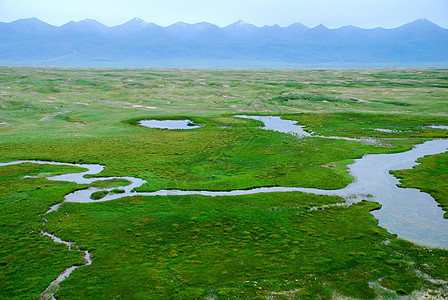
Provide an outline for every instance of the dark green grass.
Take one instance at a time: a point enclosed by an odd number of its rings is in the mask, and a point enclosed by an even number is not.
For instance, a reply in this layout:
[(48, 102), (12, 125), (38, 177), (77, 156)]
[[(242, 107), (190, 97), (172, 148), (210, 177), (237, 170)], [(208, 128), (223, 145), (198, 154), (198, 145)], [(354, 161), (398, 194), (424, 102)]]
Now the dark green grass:
[(99, 181), (95, 182), (89, 186), (100, 188), (109, 188), (125, 186), (130, 184), (131, 182), (127, 180), (117, 179), (110, 179), (112, 180)]
[[(376, 221), (367, 211), (379, 208), (377, 204), (366, 202), (348, 208), (334, 207), (325, 210), (309, 211), (310, 207), (342, 201), (338, 198), (297, 193), (272, 193), (237, 197), (209, 197), (195, 196), (173, 197), (137, 197), (96, 204), (64, 204), (58, 212), (48, 215), (49, 223), (43, 228), (66, 240), (76, 241), (79, 246), (92, 252), (94, 264), (74, 272), (57, 294), (58, 299), (131, 297), (136, 299), (197, 298), (211, 293), (221, 298), (266, 297), (276, 292), (291, 291), (299, 298), (330, 297), (335, 293), (360, 298), (370, 298), (378, 296), (367, 283), (380, 279), (383, 286), (393, 290), (409, 293), (416, 289), (431, 287), (430, 283), (415, 275), (415, 268), (441, 279), (447, 271), (444, 262), (448, 257), (446, 251), (421, 248), (395, 238), (376, 225)], [(5, 233), (8, 247), (2, 247), (1, 273), (4, 279), (2, 293), (7, 298), (35, 298), (60, 271), (72, 264), (83, 264), (79, 253), (66, 251), (64, 247), (37, 235), (42, 219), (38, 214), (47, 210), (54, 201), (61, 201), (64, 194), (73, 190), (73, 185), (37, 179), (19, 180), (25, 176), (63, 170), (59, 167), (38, 166), (27, 164), (2, 168), (2, 178), (10, 178), (14, 193), (2, 189), (5, 211), (2, 220), (2, 228), (11, 228)], [(46, 204), (43, 195), (48, 196), (48, 190), (55, 199)], [(27, 193), (21, 201), (16, 194)], [(32, 211), (30, 203), (40, 208)], [(17, 259), (13, 253), (19, 253), (23, 256)], [(73, 168), (63, 167), (65, 173)], [(384, 240), (394, 240), (386, 245)], [(28, 280), (17, 280), (24, 277)]]
[[(125, 119), (117, 124), (99, 124), (95, 126), (82, 126), (75, 134), (65, 134), (58, 129), (32, 134), (7, 134), (0, 142), (0, 156), (2, 160), (33, 159), (83, 163), (99, 163), (108, 167), (99, 176), (135, 176), (149, 181), (138, 190), (149, 191), (168, 188), (221, 190), (240, 189), (263, 186), (298, 186), (330, 189), (341, 188), (348, 184), (350, 179), (328, 168), (328, 164), (362, 157), (365, 153), (385, 153), (405, 151), (428, 138), (448, 137), (447, 131), (424, 128), (430, 124), (448, 124), (448, 119), (444, 117), (421, 117), (417, 116), (346, 113), (326, 114), (286, 114), (283, 118), (295, 120), (316, 134), (329, 136), (366, 137), (378, 140), (369, 143), (313, 138), (299, 139), (290, 135), (257, 129), (259, 122), (224, 115), (214, 116), (163, 115), (153, 117), (157, 119), (191, 119), (196, 123), (206, 125), (202, 128), (191, 130), (164, 130), (147, 128), (136, 125), (143, 117)], [(377, 128), (394, 130), (394, 133), (377, 132)]]
[[(298, 290), (292, 294), (300, 298), (331, 298), (334, 293), (359, 298), (372, 298), (378, 296), (368, 283), (382, 279), (381, 283), (394, 291), (403, 290), (408, 292), (432, 285), (414, 274), (416, 268), (425, 271), (424, 264), (431, 264), (438, 276), (446, 273), (443, 261), (448, 257), (447, 252), (434, 250), (439, 260), (426, 250), (395, 238), (377, 225), (369, 210), (376, 209), (380, 206), (367, 201), (347, 208), (339, 207), (324, 210), (310, 211), (310, 207), (342, 200), (335, 197), (326, 197), (295, 193), (272, 193), (268, 194), (229, 197), (209, 197), (195, 196), (173, 197), (136, 197), (92, 205), (65, 204), (58, 213), (52, 215), (47, 229), (51, 231), (58, 231), (61, 237), (73, 239), (93, 253), (94, 264), (73, 275), (62, 284), (62, 289), (55, 295), (60, 299), (101, 297), (106, 298), (128, 297), (139, 299), (168, 299), (199, 298), (209, 294), (218, 295), (221, 299), (266, 297), (275, 292)], [(60, 216), (70, 215), (60, 223)], [(394, 241), (386, 245), (385, 240)]]
[(425, 157), (418, 160), (420, 164), (409, 170), (403, 170), (393, 171), (392, 174), (400, 179), (402, 184), (399, 186), (417, 188), (428, 193), (437, 201), (445, 212), (444, 218), (448, 218), (448, 153)]
[[(447, 69), (367, 70), (107, 70), (77, 69), (1, 68), (0, 72), (0, 161), (31, 159), (103, 164), (107, 168), (98, 176), (135, 176), (149, 181), (140, 190), (152, 191), (165, 188), (223, 190), (261, 186), (299, 186), (331, 189), (343, 187), (352, 180), (345, 165), (367, 153), (387, 153), (404, 151), (428, 139), (448, 137), (447, 131), (424, 128), (428, 125), (448, 125)], [(93, 265), (76, 270), (56, 295), (60, 299), (130, 297), (137, 299), (199, 298), (203, 297), (238, 298), (274, 297), (331, 298), (336, 294), (358, 298), (389, 297), (435, 286), (415, 274), (416, 269), (442, 280), (448, 275), (446, 251), (425, 249), (397, 239), (379, 227), (368, 211), (379, 207), (373, 203), (363, 203), (347, 208), (339, 207), (309, 212), (308, 207), (336, 202), (336, 198), (289, 193), (236, 197), (138, 197), (93, 204), (64, 204), (59, 212), (49, 215), (50, 223), (44, 229), (93, 252)], [(46, 173), (68, 171), (73, 168), (24, 165), (0, 167), (1, 219), (0, 270), (1, 298), (35, 298), (67, 266), (83, 263), (81, 255), (38, 235), (42, 225), (42, 214), (72, 190), (87, 187), (45, 180)], [(261, 130), (257, 121), (232, 118), (234, 114), (278, 115), (298, 122), (318, 135), (370, 138), (372, 143), (316, 138), (299, 139), (289, 135)], [(160, 130), (135, 126), (139, 119), (188, 119), (205, 127), (193, 130)], [(434, 181), (418, 176), (412, 185), (442, 187), (444, 178), (434, 173), (444, 169), (444, 160), (424, 158), (422, 166)], [(390, 294), (384, 290), (374, 291), (368, 284), (380, 280), (381, 285), (395, 291)], [(114, 181), (92, 184), (98, 187), (113, 188), (127, 183)], [(277, 97), (290, 95), (294, 99), (272, 101)], [(24, 175), (40, 175), (36, 178), (22, 179)], [(394, 132), (379, 132), (374, 129), (390, 129)], [(288, 294), (271, 293), (293, 291)]]
[(55, 244), (50, 238), (39, 236), (43, 220), (41, 215), (47, 211), (51, 205), (61, 202), (65, 194), (71, 192), (80, 186), (71, 183), (51, 182), (43, 178), (29, 178), (23, 179), (24, 176), (38, 176), (39, 174), (54, 175), (70, 172), (76, 172), (80, 168), (26, 164), (0, 167), (0, 176), (1, 180), (0, 191), (0, 239), (1, 243), (0, 250), (0, 299), (37, 299), (42, 291), (66, 268), (74, 264), (83, 264), (82, 255), (78, 252), (69, 252), (66, 246), (61, 244)]
[(93, 193), (92, 193), (90, 197), (93, 200), (99, 200), (103, 198), (110, 193), (107, 191), (98, 191)]
[(310, 138), (298, 139), (293, 136), (249, 127), (222, 129), (215, 127), (191, 130), (161, 130), (129, 125), (123, 129), (117, 130), (113, 134), (109, 132), (93, 137), (61, 137), (52, 139), (34, 138), (19, 140), (8, 136), (0, 142), (0, 157), (5, 161), (27, 158), (42, 160), (51, 160), (67, 162), (99, 163), (108, 167), (99, 176), (135, 176), (149, 181), (140, 190), (149, 191), (168, 188), (221, 190), (240, 189), (263, 186), (298, 186), (331, 189), (343, 187), (350, 182), (340, 174), (335, 174), (326, 164), (343, 160), (358, 158), (367, 153), (384, 153), (408, 150), (415, 141), (405, 140), (390, 141), (386, 144), (396, 144), (395, 149), (388, 146), (367, 145), (356, 142)]
[[(358, 137), (369, 137), (381, 139), (393, 143), (399, 143), (399, 141), (388, 141), (388, 139), (419, 138), (448, 138), (448, 131), (446, 130), (429, 128), (428, 126), (435, 124), (440, 125), (448, 125), (448, 118), (444, 117), (430, 116), (421, 116), (399, 115), (382, 114), (350, 113), (323, 113), (321, 114), (306, 114), (286, 115), (285, 117), (293, 120), (297, 120), (299, 124), (305, 125), (307, 129), (318, 135), (329, 136)], [(393, 132), (382, 132), (375, 129), (383, 129), (390, 130)]]
[(114, 194), (120, 194), (125, 193), (125, 190), (123, 189), (114, 189), (109, 192), (109, 193), (113, 195)]
[[(285, 102), (296, 100), (315, 101), (319, 101), (338, 102), (342, 102), (351, 101), (348, 99), (344, 99), (328, 96), (316, 94), (305, 94), (287, 93), (283, 93), (282, 95), (272, 98), (272, 101)], [(353, 101), (355, 100), (350, 100)]]

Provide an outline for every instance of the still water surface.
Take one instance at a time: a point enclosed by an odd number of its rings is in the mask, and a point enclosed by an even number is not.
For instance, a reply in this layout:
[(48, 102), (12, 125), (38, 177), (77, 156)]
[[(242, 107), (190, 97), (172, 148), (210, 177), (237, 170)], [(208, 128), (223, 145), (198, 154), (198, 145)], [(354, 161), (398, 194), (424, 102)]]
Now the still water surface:
[(139, 125), (150, 128), (167, 129), (193, 129), (202, 127), (202, 126), (195, 125), (191, 125), (194, 123), (190, 120), (187, 119), (183, 120), (140, 120)]
[[(402, 238), (423, 246), (443, 248), (448, 249), (448, 220), (443, 218), (443, 211), (431, 196), (416, 189), (402, 188), (397, 187), (400, 181), (390, 174), (390, 170), (409, 169), (416, 165), (416, 160), (421, 157), (446, 152), (448, 147), (448, 139), (430, 141), (417, 145), (411, 150), (406, 152), (390, 154), (372, 154), (366, 155), (349, 166), (349, 172), (355, 178), (354, 182), (342, 189), (336, 190), (329, 190), (295, 187), (264, 187), (245, 190), (217, 191), (205, 191), (160, 190), (153, 192), (135, 192), (134, 189), (143, 185), (146, 181), (142, 179), (133, 177), (117, 177), (83, 178), (88, 174), (94, 175), (100, 173), (105, 166), (97, 165), (75, 164), (39, 161), (19, 161), (7, 163), (0, 163), (0, 166), (27, 162), (41, 164), (68, 165), (89, 169), (84, 172), (60, 175), (47, 178), (50, 180), (75, 182), (79, 184), (89, 184), (97, 180), (126, 179), (132, 184), (117, 188), (125, 190), (120, 194), (109, 194), (99, 200), (93, 200), (89, 197), (96, 191), (109, 191), (113, 189), (93, 188), (76, 191), (65, 196), (65, 202), (87, 203), (108, 201), (130, 196), (182, 195), (231, 196), (273, 192), (291, 192), (295, 191), (318, 194), (340, 196), (351, 204), (365, 199), (378, 202), (382, 205), (382, 209), (372, 212), (379, 221), (379, 225)], [(303, 127), (298, 125), (293, 121), (283, 120), (279, 117), (271, 117), (239, 116), (258, 120), (264, 123), (262, 129), (279, 131), (279, 127), (283, 128), (280, 132), (291, 133), (301, 136), (307, 136), (308, 133), (303, 134)], [(59, 204), (49, 211), (56, 211), (60, 204)]]
[(266, 130), (271, 130), (288, 134), (292, 134), (300, 137), (309, 136), (312, 135), (304, 130), (304, 126), (298, 125), (296, 121), (286, 120), (282, 119), (278, 116), (260, 116), (238, 115), (234, 116), (234, 117), (251, 119), (263, 122), (264, 126), (259, 128)]
[[(65, 202), (88, 203), (118, 199), (123, 197), (140, 195), (144, 196), (167, 195), (189, 195), (196, 194), (208, 196), (231, 196), (273, 192), (291, 192), (295, 191), (325, 195), (341, 196), (350, 204), (366, 199), (382, 203), (382, 208), (372, 213), (379, 221), (379, 225), (402, 238), (423, 246), (443, 248), (448, 249), (448, 220), (443, 218), (443, 211), (431, 196), (416, 189), (400, 188), (396, 186), (400, 181), (390, 174), (390, 170), (409, 169), (416, 165), (416, 160), (421, 157), (446, 152), (448, 147), (448, 139), (429, 141), (416, 146), (410, 151), (392, 154), (374, 154), (366, 155), (349, 166), (349, 172), (355, 178), (354, 182), (342, 189), (336, 190), (328, 190), (294, 187), (277, 187), (257, 188), (246, 190), (218, 191), (197, 191), (163, 190), (152, 192), (133, 192), (135, 188), (142, 186), (146, 181), (142, 179), (133, 177), (111, 177), (85, 178), (84, 175), (96, 175), (103, 171), (104, 166), (95, 164), (75, 164), (55, 162), (23, 160), (6, 163), (0, 163), (0, 166), (28, 163), (73, 166), (86, 169), (86, 171), (49, 177), (47, 179), (57, 181), (67, 181), (82, 184), (90, 184), (96, 181), (116, 179), (124, 179), (132, 183), (119, 188), (125, 191), (119, 194), (109, 194), (99, 200), (92, 200), (91, 195), (97, 191), (109, 191), (113, 189), (92, 188), (76, 191), (65, 196)], [(267, 116), (252, 116), (240, 115), (235, 117), (254, 119), (263, 122), (264, 126), (259, 128), (266, 130), (273, 130), (302, 137), (311, 136), (303, 130), (303, 126), (297, 125), (295, 121), (283, 120), (279, 117)], [(88, 250), (83, 250), (85, 264), (71, 266), (64, 270), (41, 294), (41, 299), (55, 299), (54, 294), (59, 288), (59, 284), (68, 277), (76, 268), (93, 264)], [(146, 127), (168, 129), (194, 129), (202, 126), (189, 126), (191, 120), (144, 120), (139, 124)], [(62, 243), (68, 246), (71, 251), (80, 251), (72, 248), (73, 242), (64, 241), (50, 233), (41, 231), (41, 235), (50, 237), (55, 243)], [(62, 202), (51, 207), (45, 214), (57, 211)], [(448, 127), (435, 125), (431, 128), (442, 129), (448, 129)], [(44, 216), (44, 226), (47, 220)]]

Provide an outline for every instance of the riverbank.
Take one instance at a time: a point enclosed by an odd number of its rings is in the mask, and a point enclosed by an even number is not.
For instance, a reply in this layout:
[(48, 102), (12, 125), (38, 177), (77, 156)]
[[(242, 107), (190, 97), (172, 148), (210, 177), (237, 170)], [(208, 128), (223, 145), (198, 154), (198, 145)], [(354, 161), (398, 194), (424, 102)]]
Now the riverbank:
[[(344, 188), (353, 179), (345, 166), (367, 154), (387, 154), (404, 152), (428, 140), (448, 138), (448, 130), (427, 127), (448, 124), (446, 108), (446, 71), (441, 69), (389, 70), (90, 70), (1, 68), (0, 162), (27, 159), (108, 166), (96, 176), (140, 178), (148, 182), (136, 189), (139, 194), (163, 190), (201, 190), (224, 191), (273, 186), (316, 188), (327, 190)], [(116, 298), (128, 296), (138, 299), (281, 297), (284, 293), (298, 297), (330, 298), (336, 295), (359, 298), (392, 297), (398, 293), (412, 295), (413, 291), (443, 291), (444, 284), (429, 281), (446, 278), (446, 251), (420, 247), (399, 239), (378, 226), (370, 211), (380, 212), (378, 203), (362, 202), (347, 207), (334, 205), (344, 199), (331, 196), (285, 192), (232, 196), (139, 196), (88, 204), (65, 202), (58, 210), (47, 215), (46, 231), (91, 253), (93, 264), (75, 270), (56, 293), (56, 298)], [(0, 167), (1, 238), (0, 259), (1, 295), (7, 298), (38, 297), (64, 269), (86, 263), (83, 252), (72, 251), (40, 234), (44, 213), (77, 189), (97, 188), (117, 189), (117, 182), (110, 182), (106, 187), (93, 183), (78, 184), (61, 181), (47, 181), (46, 177), (77, 172), (73, 166), (22, 164)], [(305, 138), (259, 129), (260, 121), (231, 117), (237, 115), (275, 115), (296, 122), (315, 135), (342, 139)], [(188, 120), (205, 126), (191, 130), (154, 129), (136, 126), (136, 121), (145, 120)]]

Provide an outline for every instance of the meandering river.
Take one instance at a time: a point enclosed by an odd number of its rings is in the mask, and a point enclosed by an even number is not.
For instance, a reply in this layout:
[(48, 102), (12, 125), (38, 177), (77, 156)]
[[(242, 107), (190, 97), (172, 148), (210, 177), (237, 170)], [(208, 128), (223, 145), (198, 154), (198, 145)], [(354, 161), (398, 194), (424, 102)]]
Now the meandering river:
[[(117, 188), (125, 190), (119, 194), (109, 194), (98, 200), (90, 199), (93, 193), (99, 191), (110, 191), (115, 188), (92, 188), (76, 191), (65, 196), (65, 202), (90, 203), (115, 200), (123, 197), (134, 196), (200, 195), (209, 196), (232, 196), (274, 192), (301, 192), (325, 195), (331, 195), (343, 197), (350, 204), (365, 199), (382, 203), (382, 209), (372, 212), (379, 221), (379, 225), (402, 238), (423, 246), (443, 248), (448, 248), (448, 220), (443, 218), (444, 212), (430, 195), (416, 189), (402, 188), (397, 187), (399, 180), (390, 174), (390, 170), (409, 169), (416, 165), (416, 160), (421, 157), (446, 152), (448, 147), (448, 139), (428, 141), (416, 146), (411, 150), (406, 152), (390, 154), (369, 154), (349, 165), (349, 172), (356, 180), (343, 189), (335, 190), (329, 190), (295, 187), (263, 187), (245, 190), (215, 191), (162, 190), (151, 192), (135, 192), (134, 189), (143, 185), (146, 181), (142, 179), (133, 177), (107, 177), (87, 178), (83, 177), (88, 174), (93, 175), (100, 173), (105, 167), (100, 165), (75, 164), (54, 162), (25, 160), (6, 163), (0, 163), (0, 166), (25, 163), (47, 164), (72, 166), (89, 169), (88, 171), (48, 177), (49, 180), (74, 182), (80, 184), (88, 184), (98, 181), (116, 179), (126, 179), (132, 184)], [(60, 204), (56, 204), (49, 212), (57, 210)]]
[[(443, 153), (448, 150), (448, 139), (440, 139), (426, 142), (415, 146), (412, 150), (400, 153), (386, 154), (368, 154), (349, 165), (349, 172), (356, 179), (345, 188), (337, 190), (329, 190), (295, 187), (263, 187), (244, 190), (218, 191), (206, 191), (161, 190), (153, 192), (135, 192), (134, 190), (147, 182), (143, 179), (132, 177), (107, 177), (85, 178), (85, 175), (95, 175), (103, 172), (104, 166), (96, 164), (75, 164), (56, 162), (25, 160), (1, 163), (0, 166), (28, 163), (73, 166), (87, 169), (87, 171), (60, 175), (46, 178), (49, 180), (74, 182), (80, 184), (90, 184), (94, 182), (115, 179), (122, 179), (132, 182), (126, 186), (110, 188), (92, 188), (76, 191), (65, 196), (65, 202), (88, 203), (108, 201), (131, 196), (201, 195), (208, 196), (232, 196), (276, 192), (300, 192), (343, 197), (350, 204), (355, 203), (364, 199), (379, 202), (383, 207), (379, 210), (372, 212), (379, 221), (379, 225), (402, 238), (423, 246), (448, 249), (448, 220), (443, 218), (444, 212), (430, 195), (416, 189), (402, 188), (397, 187), (400, 181), (390, 174), (391, 170), (409, 169), (416, 165), (416, 160), (423, 156)], [(237, 116), (262, 121), (264, 125), (263, 129), (295, 134), (299, 137), (311, 136), (304, 131), (302, 126), (296, 125), (294, 121), (283, 120), (279, 117), (259, 116)], [(56, 289), (61, 281), (68, 277), (76, 266), (72, 266), (64, 271), (42, 294), (42, 298), (53, 298), (53, 293), (48, 291)], [(90, 199), (93, 193), (99, 191), (110, 191), (117, 188), (122, 189), (124, 193), (114, 194), (110, 193), (98, 200)], [(66, 244), (71, 251), (72, 243), (63, 241), (51, 234), (42, 231), (42, 235), (50, 237), (56, 242)], [(60, 207), (61, 202), (50, 208), (45, 214), (55, 211)], [(91, 264), (90, 254), (85, 250), (86, 265)]]

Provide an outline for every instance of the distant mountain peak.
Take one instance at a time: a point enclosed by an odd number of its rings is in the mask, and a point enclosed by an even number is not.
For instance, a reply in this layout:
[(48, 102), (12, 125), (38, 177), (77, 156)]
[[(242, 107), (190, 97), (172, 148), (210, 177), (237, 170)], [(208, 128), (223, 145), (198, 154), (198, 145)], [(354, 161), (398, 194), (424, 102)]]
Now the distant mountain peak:
[(104, 27), (104, 28), (107, 27), (107, 26), (93, 19), (91, 19), (87, 18), (83, 20), (78, 23), (83, 23), (88, 24), (93, 26)]
[(33, 18), (29, 18), (19, 19), (9, 23), (17, 30), (32, 31), (37, 32), (41, 32), (55, 29), (58, 27), (49, 24), (35, 17), (31, 17)]
[(137, 17), (136, 17), (125, 23), (125, 24), (134, 26), (144, 28), (142, 27), (146, 27), (150, 24), (145, 21)]
[(251, 30), (251, 29), (258, 28), (258, 27), (252, 24), (248, 23), (243, 20), (239, 20), (233, 24), (237, 25), (240, 28)]
[(309, 28), (301, 23), (297, 22), (296, 22), (292, 24), (287, 27), (296, 27)]
[(186, 27), (191, 25), (191, 24), (184, 22), (181, 21), (177, 22), (169, 26), (170, 27)]
[[(357, 32), (362, 32), (366, 29), (362, 29), (358, 27), (351, 25), (348, 25), (344, 26), (334, 29), (337, 32), (343, 32), (349, 34)], [(370, 29), (369, 31), (371, 31)]]
[(71, 21), (61, 26), (61, 28), (68, 30), (87, 32), (94, 30), (95, 31), (104, 31), (108, 29), (109, 28), (105, 25), (95, 20), (88, 18), (80, 21)]
[(211, 23), (205, 22), (199, 22), (192, 25), (198, 30), (204, 30), (219, 29), (219, 27)]
[(434, 23), (425, 18), (420, 18), (422, 19), (418, 19), (410, 23), (410, 24), (414, 23), (415, 24), (428, 24), (435, 25)]
[(119, 25), (114, 26), (111, 28), (113, 32), (114, 31), (120, 32), (120, 34), (125, 34), (125, 35), (129, 34), (133, 34), (136, 32), (138, 32), (143, 29), (155, 28), (159, 28), (159, 26), (153, 23), (148, 23), (145, 21), (137, 17), (135, 17), (124, 23)]
[(301, 23), (300, 23), (297, 22), (292, 24), (287, 27), (286, 28), (291, 31), (295, 33), (296, 34), (302, 32), (303, 32), (310, 29), (310, 28), (306, 26)]
[(249, 33), (257, 29), (258, 29), (258, 27), (252, 24), (250, 24), (242, 20), (239, 20), (223, 28), (227, 31), (230, 32), (238, 32), (243, 33), (241, 32)]
[(414, 28), (418, 27), (423, 28), (423, 27), (430, 28), (441, 28), (441, 27), (434, 23), (428, 20), (429, 19), (421, 18), (423, 19), (418, 19), (414, 21), (403, 25), (397, 28), (406, 28), (406, 27), (410, 28)]
[(171, 25), (167, 27), (184, 27), (182, 28), (189, 27), (201, 28), (208, 27), (215, 27), (217, 26), (211, 23), (205, 22), (200, 22), (192, 24), (191, 23), (181, 22), (182, 21), (174, 23)]
[(236, 24), (242, 26), (248, 25), (250, 23), (248, 23), (243, 20), (240, 19), (233, 24)]
[[(193, 24), (182, 22), (177, 22), (165, 28), (168, 33), (174, 36), (184, 38), (197, 38), (202, 36), (204, 37), (212, 32), (216, 33), (215, 30), (219, 30), (219, 27), (213, 24), (205, 22), (201, 22)], [(207, 39), (211, 38), (210, 35)]]
[[(204, 22), (192, 24), (181, 22), (165, 27), (146, 22), (139, 18), (134, 18), (121, 25), (109, 27), (91, 19), (68, 23), (58, 27), (49, 25), (36, 18), (29, 18), (6, 23), (0, 22), (0, 35), (8, 42), (0, 43), (0, 64), (22, 64), (26, 62), (38, 65), (48, 65), (56, 62), (61, 65), (84, 65), (95, 66), (98, 58), (107, 58), (107, 61), (97, 62), (102, 66), (109, 65), (124, 66), (130, 65), (149, 66), (144, 64), (169, 66), (178, 65), (195, 65), (210, 61), (214, 65), (227, 66), (230, 61), (247, 63), (252, 66), (266, 63), (270, 66), (284, 65), (290, 67), (301, 65), (326, 64), (334, 65), (345, 64), (396, 64), (411, 65), (422, 64), (445, 65), (448, 60), (448, 30), (440, 27), (425, 19), (421, 19), (393, 29), (365, 29), (349, 26), (333, 29), (320, 25), (310, 28), (299, 23), (295, 23), (286, 27), (275, 25), (259, 27), (241, 20), (235, 22), (223, 28)], [(73, 48), (80, 54), (73, 60)]]
[(25, 18), (16, 20), (10, 23), (13, 24), (25, 24), (32, 25), (39, 24), (43, 24), (47, 25), (52, 26), (39, 19), (35, 17), (31, 17), (33, 18)]
[(87, 19), (85, 19), (78, 21), (71, 21), (66, 24), (97, 24), (95, 25), (99, 24), (104, 26), (106, 26), (101, 23), (93, 19), (85, 18)]
[(11, 23), (26, 22), (44, 22), (42, 21), (36, 17), (32, 17), (30, 18), (25, 18), (16, 20)]
[(279, 25), (276, 24), (272, 25), (266, 25), (261, 28), (273, 28), (278, 29), (276, 28), (281, 28)]
[(329, 28), (328, 28), (322, 24), (320, 24), (316, 26), (311, 29), (322, 30), (329, 30)]
[(445, 32), (444, 34), (446, 34), (446, 30), (436, 24), (435, 24), (428, 20), (423, 18), (424, 19), (419, 19), (401, 26), (397, 28), (396, 29), (402, 32), (409, 32), (414, 34), (419, 33), (419, 34), (424, 35), (432, 33), (437, 31), (438, 32)]

